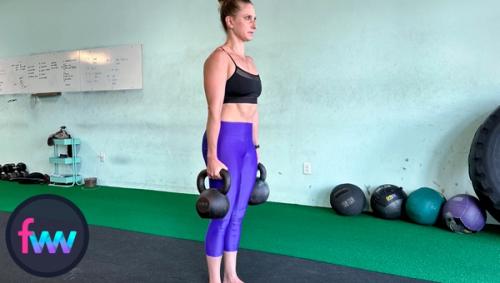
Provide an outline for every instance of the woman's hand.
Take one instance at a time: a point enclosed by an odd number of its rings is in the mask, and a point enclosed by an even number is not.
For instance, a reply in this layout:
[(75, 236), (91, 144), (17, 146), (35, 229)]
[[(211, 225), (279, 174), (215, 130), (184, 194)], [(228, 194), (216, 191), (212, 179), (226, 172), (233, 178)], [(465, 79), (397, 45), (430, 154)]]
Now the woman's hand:
[(210, 179), (222, 179), (222, 177), (220, 175), (220, 171), (223, 169), (228, 170), (227, 166), (220, 161), (220, 160), (216, 158), (212, 158), (207, 160), (207, 173)]

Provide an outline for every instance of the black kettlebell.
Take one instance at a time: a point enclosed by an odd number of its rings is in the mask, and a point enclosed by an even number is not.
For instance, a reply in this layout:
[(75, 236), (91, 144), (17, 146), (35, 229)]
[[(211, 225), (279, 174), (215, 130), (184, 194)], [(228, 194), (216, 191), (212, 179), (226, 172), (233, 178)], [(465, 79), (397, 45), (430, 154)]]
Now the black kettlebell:
[(20, 162), (15, 166), (15, 170), (19, 171), (17, 172), (26, 171), (27, 167), (25, 163)]
[(1, 172), (0, 175), (0, 179), (3, 180), (9, 180), (9, 177), (5, 172)]
[(208, 175), (206, 169), (200, 172), (197, 178), (197, 187), (200, 194), (196, 204), (196, 209), (198, 213), (201, 218), (206, 218), (215, 219), (222, 218), (226, 215), (229, 208), (229, 202), (226, 195), (229, 190), (231, 181), (229, 172), (223, 168), (220, 172), (221, 177), (223, 178), (224, 184), (223, 188), (219, 190), (214, 188), (207, 189), (205, 186), (205, 179)]
[(267, 201), (270, 192), (268, 184), (265, 181), (267, 176), (267, 172), (265, 167), (262, 163), (258, 163), (258, 170), (260, 174), (260, 177), (257, 177), (255, 183), (254, 187), (251, 194), (249, 201), (249, 205), (256, 205), (261, 204)]
[(10, 173), (14, 172), (15, 166), (15, 164), (14, 163), (10, 163), (8, 164), (4, 164), (2, 167), (2, 171), (6, 173)]

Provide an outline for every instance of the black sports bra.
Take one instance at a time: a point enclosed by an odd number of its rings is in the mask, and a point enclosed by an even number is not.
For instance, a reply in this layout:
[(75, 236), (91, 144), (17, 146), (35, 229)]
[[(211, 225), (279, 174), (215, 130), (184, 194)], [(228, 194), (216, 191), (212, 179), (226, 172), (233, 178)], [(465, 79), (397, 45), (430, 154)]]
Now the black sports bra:
[(262, 89), (261, 83), (259, 75), (252, 74), (238, 67), (231, 55), (222, 48), (221, 48), (231, 59), (235, 65), (235, 71), (232, 75), (226, 82), (225, 90), (225, 94), (223, 103), (246, 103), (257, 104), (257, 98), (260, 96)]

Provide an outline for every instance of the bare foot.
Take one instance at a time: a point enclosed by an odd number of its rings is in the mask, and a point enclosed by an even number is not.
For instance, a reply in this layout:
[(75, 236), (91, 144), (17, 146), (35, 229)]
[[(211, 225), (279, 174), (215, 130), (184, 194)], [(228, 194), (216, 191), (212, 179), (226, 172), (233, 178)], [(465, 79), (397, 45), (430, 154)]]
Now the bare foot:
[(225, 274), (224, 273), (224, 278), (223, 283), (244, 283), (242, 280), (241, 281), (237, 275), (229, 276)]

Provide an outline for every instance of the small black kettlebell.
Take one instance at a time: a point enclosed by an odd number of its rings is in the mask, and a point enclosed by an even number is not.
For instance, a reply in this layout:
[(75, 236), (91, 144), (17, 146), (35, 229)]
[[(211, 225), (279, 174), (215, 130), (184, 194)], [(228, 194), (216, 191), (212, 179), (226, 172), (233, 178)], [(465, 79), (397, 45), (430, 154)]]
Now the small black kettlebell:
[(207, 189), (205, 186), (205, 179), (208, 175), (206, 169), (200, 172), (197, 178), (197, 187), (200, 194), (196, 204), (196, 209), (198, 213), (201, 218), (208, 218), (212, 219), (223, 218), (226, 214), (229, 209), (229, 202), (226, 195), (229, 190), (230, 186), (230, 175), (227, 170), (223, 169), (220, 172), (221, 177), (223, 178), (224, 184), (223, 188), (219, 190), (214, 188)]
[(257, 177), (255, 183), (254, 187), (249, 200), (249, 204), (252, 205), (256, 205), (261, 204), (267, 201), (270, 192), (268, 184), (265, 182), (267, 174), (267, 172), (265, 167), (262, 163), (258, 163), (258, 170), (260, 174), (260, 177)]

